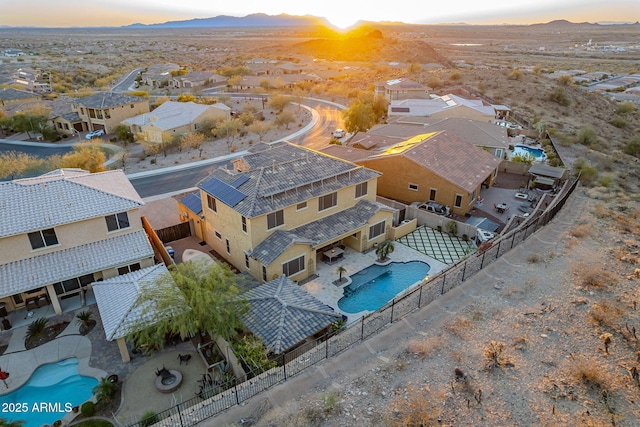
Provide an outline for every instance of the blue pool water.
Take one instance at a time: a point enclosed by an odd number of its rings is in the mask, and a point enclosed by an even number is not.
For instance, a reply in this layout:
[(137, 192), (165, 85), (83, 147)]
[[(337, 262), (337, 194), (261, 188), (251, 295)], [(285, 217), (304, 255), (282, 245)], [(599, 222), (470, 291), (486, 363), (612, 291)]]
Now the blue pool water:
[(536, 160), (543, 160), (547, 158), (546, 154), (542, 148), (535, 148), (524, 145), (514, 145), (513, 156), (518, 155), (529, 154), (536, 158)]
[(357, 313), (364, 310), (375, 311), (390, 301), (399, 293), (425, 278), (430, 270), (430, 266), (426, 263), (419, 261), (410, 261), (412, 262), (400, 263), (394, 262), (386, 266), (372, 265), (351, 276), (352, 283), (344, 288), (344, 296), (338, 302), (338, 306), (344, 313)]
[[(98, 382), (95, 378), (78, 375), (78, 359), (70, 358), (57, 363), (43, 365), (36, 369), (27, 383), (12, 393), (0, 397), (0, 416), (11, 421), (22, 420), (26, 421), (23, 427), (39, 427), (45, 424), (51, 424), (60, 419), (75, 406), (80, 405), (91, 398), (93, 389)], [(0, 383), (0, 388), (5, 386)]]

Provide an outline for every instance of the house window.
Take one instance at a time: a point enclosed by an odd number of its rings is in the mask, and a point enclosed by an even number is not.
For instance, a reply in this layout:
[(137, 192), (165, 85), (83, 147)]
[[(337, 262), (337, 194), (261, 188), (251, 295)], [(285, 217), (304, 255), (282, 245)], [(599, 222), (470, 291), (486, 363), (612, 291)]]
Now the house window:
[(436, 197), (437, 189), (432, 189), (434, 188), (430, 189), (430, 193), (429, 198), (430, 201), (435, 201), (436, 199)]
[(39, 249), (45, 247), (57, 245), (59, 243), (55, 232), (53, 228), (49, 228), (51, 229), (40, 230), (32, 233), (28, 233), (28, 237), (31, 244), (32, 249)]
[(307, 208), (307, 201), (299, 203), (296, 206), (296, 210), (299, 211)]
[(215, 230), (215, 235), (217, 239), (222, 240), (222, 236), (220, 232), (216, 231)]
[(300, 257), (282, 264), (282, 268), (283, 274), (289, 277), (294, 275), (304, 270), (305, 270), (305, 255), (300, 256)]
[(497, 157), (501, 159), (503, 154), (503, 150), (501, 149), (496, 149), (495, 153), (496, 157)]
[(386, 225), (385, 221), (382, 221), (369, 227), (369, 240), (371, 240), (385, 233), (385, 226)]
[(321, 197), (319, 197), (319, 204), (318, 211), (322, 211), (328, 209), (337, 205), (337, 193), (332, 193)]
[(283, 210), (278, 210), (280, 211), (273, 212), (267, 215), (267, 229), (269, 230), (275, 228), (284, 224), (284, 215)]
[(242, 230), (243, 232), (247, 233), (247, 222), (246, 217), (242, 216), (241, 220), (242, 222)]
[(209, 209), (217, 213), (217, 210), (216, 199), (212, 197), (209, 195), (207, 195), (207, 202)]
[(118, 272), (120, 276), (121, 275), (140, 270), (141, 267), (139, 263), (135, 263), (133, 264), (121, 267), (118, 268)]
[(266, 266), (263, 265), (262, 268), (262, 279), (265, 283), (267, 280), (267, 271)]
[(53, 284), (56, 295), (63, 295), (71, 293), (76, 293), (81, 288), (85, 288), (90, 284), (95, 281), (93, 274), (90, 274), (66, 280), (62, 282), (57, 283)]
[(250, 268), (249, 259), (249, 257), (246, 253), (245, 256), (245, 264), (246, 268)]
[(418, 191), (418, 184), (409, 183), (408, 185), (408, 189), (414, 191)]
[(368, 188), (368, 184), (369, 183), (366, 182), (359, 184), (356, 185), (355, 190), (355, 198), (359, 198), (367, 195)]
[(122, 212), (120, 213), (106, 216), (105, 218), (107, 226), (109, 232), (127, 228), (131, 227), (130, 225), (127, 212)]
[(226, 250), (229, 255), (230, 253), (230, 243), (228, 239), (224, 239), (226, 240)]
[(454, 205), (454, 207), (461, 207), (462, 201), (462, 195), (458, 194), (456, 194)]
[(470, 196), (470, 203), (473, 203), (476, 199), (476, 195), (477, 189), (473, 191)]

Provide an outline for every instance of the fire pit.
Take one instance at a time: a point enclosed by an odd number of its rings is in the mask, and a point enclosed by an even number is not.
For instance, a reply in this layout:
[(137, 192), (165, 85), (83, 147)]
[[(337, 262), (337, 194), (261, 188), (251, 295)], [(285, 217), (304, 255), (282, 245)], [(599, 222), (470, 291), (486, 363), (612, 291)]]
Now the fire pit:
[(182, 375), (180, 371), (174, 370), (168, 370), (164, 367), (160, 370), (156, 371), (156, 376), (155, 385), (158, 391), (162, 393), (171, 393), (179, 388), (182, 382)]

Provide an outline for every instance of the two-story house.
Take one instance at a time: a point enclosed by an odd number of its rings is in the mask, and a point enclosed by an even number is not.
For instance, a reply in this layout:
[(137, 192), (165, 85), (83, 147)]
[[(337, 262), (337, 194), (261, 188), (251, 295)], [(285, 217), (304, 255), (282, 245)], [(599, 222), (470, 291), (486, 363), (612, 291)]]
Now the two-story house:
[(142, 224), (140, 210), (143, 202), (123, 172), (119, 170), (92, 174), (79, 169), (61, 169), (40, 176), (0, 183), (0, 293), (0, 303), (9, 312), (23, 307), (29, 310), (50, 304), (58, 314), (72, 307), (77, 307), (86, 301), (91, 283), (154, 265), (154, 253)]
[(101, 93), (78, 99), (72, 106), (72, 111), (77, 112), (83, 124), (84, 130), (92, 131), (103, 129), (105, 133), (109, 133), (124, 120), (150, 111), (148, 99), (117, 93), (108, 92), (110, 93)]
[(376, 202), (378, 172), (293, 144), (283, 142), (271, 144), (255, 144), (243, 158), (234, 160), (232, 169), (221, 168), (199, 183), (206, 242), (237, 269), (248, 272), (264, 283), (284, 274), (296, 282), (315, 274), (317, 262), (324, 262), (323, 254), (334, 246), (346, 246), (362, 252), (385, 240), (392, 225), (394, 210)]

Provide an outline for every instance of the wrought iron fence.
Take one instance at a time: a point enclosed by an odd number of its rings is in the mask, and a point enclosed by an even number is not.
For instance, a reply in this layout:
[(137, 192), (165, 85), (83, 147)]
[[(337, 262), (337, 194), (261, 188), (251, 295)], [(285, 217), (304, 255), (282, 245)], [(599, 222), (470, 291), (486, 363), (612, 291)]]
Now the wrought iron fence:
[[(251, 372), (248, 376), (249, 380), (244, 382), (233, 381), (226, 385), (227, 389), (210, 397), (194, 397), (157, 414), (157, 425), (163, 427), (190, 427), (248, 399), (269, 388), (281, 383), (324, 360), (332, 357), (361, 342), (412, 312), (434, 301), (444, 294), (455, 288), (472, 276), (524, 241), (536, 231), (552, 220), (564, 205), (577, 186), (578, 178), (568, 183), (564, 189), (542, 213), (502, 236), (497, 242), (481, 253), (477, 253), (443, 271), (436, 276), (422, 283), (419, 287), (393, 300), (377, 311), (361, 318), (358, 322), (341, 331), (333, 331), (280, 356), (277, 360), (278, 366), (264, 372)], [(138, 421), (127, 426), (147, 427), (150, 423)]]

